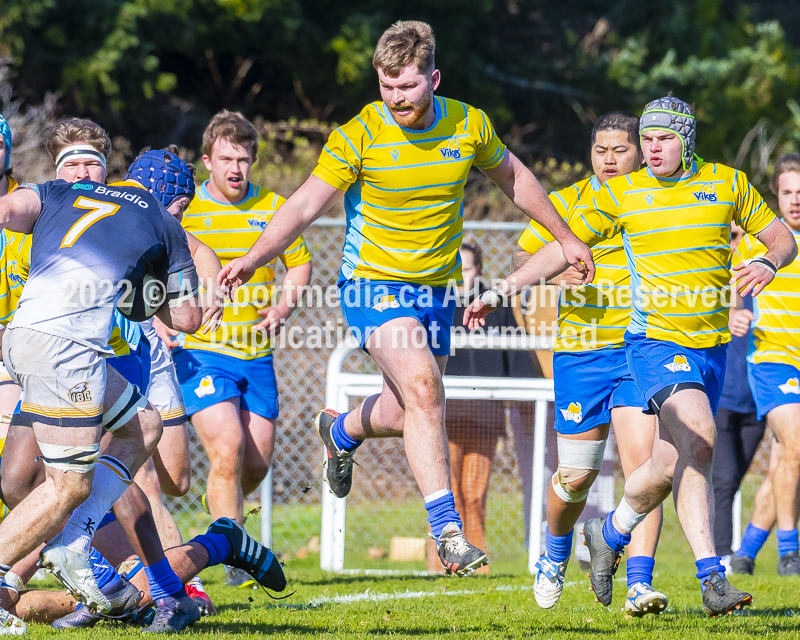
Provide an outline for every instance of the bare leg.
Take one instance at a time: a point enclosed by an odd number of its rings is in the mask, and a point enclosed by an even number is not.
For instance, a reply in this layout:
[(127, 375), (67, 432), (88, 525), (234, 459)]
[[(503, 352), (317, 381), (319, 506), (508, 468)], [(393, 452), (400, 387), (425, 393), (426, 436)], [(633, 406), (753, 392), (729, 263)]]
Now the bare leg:
[(158, 535), (164, 548), (181, 545), (182, 541), (181, 535), (173, 518), (163, 502), (160, 482), (152, 458), (140, 468), (135, 478), (135, 482), (144, 493), (149, 501)]
[(4, 500), (10, 509), (14, 509), (38, 486), (45, 481), (45, 469), (43, 463), (34, 459), (41, 454), (33, 429), (29, 427), (19, 426), (11, 426), (9, 430), (2, 459), (2, 466), (3, 472), (0, 476), (0, 484)]
[(243, 523), (243, 501), (241, 478), (245, 438), (240, 419), (239, 398), (224, 401), (193, 414), (192, 423), (210, 460), (210, 468), (206, 488), (207, 502), (213, 518), (229, 517)]
[[(345, 429), (352, 438), (362, 440), (371, 437), (398, 435), (402, 432), (408, 461), (423, 496), (450, 488), (449, 454), (444, 423), (444, 390), (441, 379), (447, 356), (434, 357), (424, 340), (411, 337), (425, 331), (420, 323), (412, 318), (399, 318), (380, 326), (370, 337), (366, 345), (370, 354), (383, 372), (392, 394), (382, 393), (378, 399), (370, 398), (357, 410), (350, 413), (345, 421)], [(384, 413), (394, 418), (391, 424), (383, 419)], [(400, 424), (398, 408), (402, 409), (403, 418)], [(372, 421), (376, 412), (380, 419)]]
[(152, 458), (159, 480), (161, 491), (166, 495), (178, 497), (185, 495), (191, 486), (191, 467), (188, 437), (188, 421), (178, 426), (165, 426), (161, 438)]
[(768, 425), (772, 430), (781, 446), (781, 451), (773, 478), (773, 487), (774, 504), (778, 529), (785, 530), (795, 529), (798, 521), (797, 500), (798, 488), (800, 488), (800, 427), (800, 404), (787, 404), (778, 406), (771, 410), (767, 416)]
[(153, 517), (149, 501), (144, 493), (134, 482), (115, 504), (113, 510), (116, 517), (135, 553), (142, 561), (145, 566), (151, 566), (164, 559), (165, 556)]
[[(626, 478), (640, 466), (648, 461), (651, 455), (656, 431), (656, 418), (642, 413), (639, 407), (617, 407), (612, 410), (612, 419), (618, 445), (623, 473)], [(631, 542), (628, 547), (629, 556), (641, 556), (654, 557), (661, 530), (663, 515), (663, 505), (659, 504), (632, 533)]]
[(275, 437), (275, 422), (249, 411), (243, 410), (240, 412), (241, 422), (245, 438), (241, 477), (241, 483), (243, 495), (248, 495), (258, 488), (268, 473), (274, 451)]
[(754, 501), (754, 509), (751, 522), (754, 526), (766, 531), (771, 531), (776, 523), (776, 514), (774, 494), (774, 475), (777, 468), (781, 455), (781, 445), (777, 440), (773, 439), (771, 446), (769, 466), (767, 475), (756, 493)]

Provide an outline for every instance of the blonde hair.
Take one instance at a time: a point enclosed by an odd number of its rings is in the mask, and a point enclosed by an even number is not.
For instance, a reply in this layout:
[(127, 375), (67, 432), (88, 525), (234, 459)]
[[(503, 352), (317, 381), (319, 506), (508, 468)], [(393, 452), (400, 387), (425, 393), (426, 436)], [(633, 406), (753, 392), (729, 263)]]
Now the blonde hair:
[(796, 172), (800, 173), (800, 154), (790, 154), (792, 153), (783, 155), (777, 162), (769, 182), (771, 191), (777, 195), (778, 191), (778, 184), (780, 176), (785, 173), (792, 172)]
[(219, 139), (225, 139), (236, 145), (249, 149), (252, 160), (256, 159), (259, 140), (258, 132), (253, 125), (241, 113), (224, 110), (215, 115), (209, 123), (203, 134), (202, 147), (203, 153), (210, 157), (215, 142)]
[(391, 77), (397, 77), (403, 69), (413, 63), (421, 73), (429, 73), (435, 68), (435, 37), (431, 27), (426, 23), (418, 21), (398, 21), (385, 31), (377, 43), (373, 58), (373, 65), (376, 70), (380, 69), (387, 75)]
[(107, 159), (111, 153), (112, 145), (109, 135), (104, 129), (89, 119), (70, 118), (59, 123), (52, 128), (47, 135), (46, 146), (47, 151), (54, 163), (61, 149), (77, 143), (83, 143), (93, 147)]

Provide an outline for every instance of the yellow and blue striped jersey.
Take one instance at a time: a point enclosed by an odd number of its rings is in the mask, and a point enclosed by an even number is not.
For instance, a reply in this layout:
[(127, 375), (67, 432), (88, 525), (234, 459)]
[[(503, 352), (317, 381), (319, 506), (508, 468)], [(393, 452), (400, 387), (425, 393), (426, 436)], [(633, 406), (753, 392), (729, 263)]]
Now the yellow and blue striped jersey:
[(369, 104), (357, 116), (330, 135), (313, 174), (331, 186), (346, 191), (345, 202), (347, 225), (342, 271), (343, 277), (407, 282), (420, 285), (446, 286), (449, 280), (461, 281), (460, 245), (462, 237), (464, 188), (470, 168), (490, 169), (500, 165), (506, 150), (484, 112), (456, 100), (434, 97), (435, 121), (427, 130), (413, 130), (398, 126), (383, 101)]
[[(630, 288), (630, 275), (621, 237), (617, 235), (594, 246), (593, 253), (596, 269), (595, 279), (591, 284), (575, 290), (562, 290), (560, 294), (558, 332), (554, 345), (555, 351), (579, 351), (622, 346), (630, 314), (629, 295), (624, 295)], [(557, 212), (570, 226), (574, 226), (581, 212), (591, 206), (592, 199), (602, 186), (595, 175), (562, 190), (551, 193), (549, 197)], [(538, 223), (531, 221), (518, 241), (519, 247), (530, 253), (534, 253), (553, 240), (553, 236)]]
[[(29, 270), (32, 235), (13, 232), (3, 228), (0, 232), (0, 269), (2, 273), (0, 280), (0, 325), (5, 326), (10, 322), (17, 307), (24, 283), (27, 279)], [(17, 182), (9, 176), (9, 193), (17, 187)]]
[[(753, 298), (753, 308), (755, 319), (748, 358), (753, 363), (769, 362), (785, 364), (800, 368), (800, 255), (789, 265), (779, 270), (771, 283), (757, 296)], [(761, 242), (749, 236), (744, 236), (737, 248), (735, 264), (741, 261), (763, 256), (767, 250)], [(792, 231), (794, 237), (800, 250), (800, 232)]]
[(748, 233), (755, 236), (777, 219), (741, 171), (720, 164), (695, 162), (689, 175), (679, 179), (656, 178), (648, 168), (608, 180), (592, 199), (592, 206), (578, 213), (573, 229), (578, 237), (592, 245), (620, 233), (631, 274), (632, 307), (628, 332), (693, 348), (705, 348), (729, 342), (730, 334), (727, 327), (730, 290), (730, 222), (735, 221)]
[[(183, 219), (183, 227), (214, 250), (223, 265), (235, 258), (243, 256), (253, 245), (285, 199), (277, 194), (266, 189), (250, 184), (247, 196), (240, 202), (233, 204), (216, 200), (209, 194), (206, 181), (199, 188)], [(252, 280), (236, 290), (234, 302), (226, 301), (221, 326), (214, 332), (186, 335), (184, 348), (204, 350), (248, 360), (269, 354), (275, 349), (261, 334), (252, 332), (252, 327), (263, 320), (257, 311), (271, 305), (275, 292), (275, 260), (257, 270)], [(311, 258), (301, 235), (280, 257), (286, 268), (309, 263)]]

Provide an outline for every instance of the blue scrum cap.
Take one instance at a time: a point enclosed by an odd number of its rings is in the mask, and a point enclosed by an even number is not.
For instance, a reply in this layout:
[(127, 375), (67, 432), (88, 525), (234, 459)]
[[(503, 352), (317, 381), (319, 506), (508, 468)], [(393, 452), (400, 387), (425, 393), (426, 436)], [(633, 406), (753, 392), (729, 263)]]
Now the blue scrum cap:
[(129, 167), (125, 179), (135, 180), (141, 184), (160, 200), (165, 207), (169, 207), (176, 199), (185, 196), (192, 200), (195, 193), (195, 185), (191, 169), (187, 163), (171, 152), (163, 150), (151, 150), (140, 155)]
[(5, 164), (3, 170), (3, 174), (8, 170), (10, 163), (10, 159), (12, 148), (12, 135), (10, 127), (4, 117), (0, 113), (0, 136), (2, 136), (5, 146), (6, 155), (5, 156)]

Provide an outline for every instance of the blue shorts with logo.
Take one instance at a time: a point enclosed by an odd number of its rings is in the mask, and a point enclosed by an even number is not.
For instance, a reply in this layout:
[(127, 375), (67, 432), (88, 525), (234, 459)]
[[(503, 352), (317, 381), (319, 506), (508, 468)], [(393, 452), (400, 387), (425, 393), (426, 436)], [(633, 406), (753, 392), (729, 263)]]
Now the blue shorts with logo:
[(773, 409), (784, 404), (800, 404), (800, 368), (780, 363), (766, 363), (748, 364), (748, 379), (756, 404), (759, 421)]
[(272, 354), (251, 360), (246, 360), (202, 350), (181, 348), (175, 349), (172, 353), (177, 375), (181, 386), (187, 415), (191, 415), (216, 404), (236, 398), (240, 399), (240, 408), (270, 420), (276, 419), (279, 414), (278, 392)]
[(618, 407), (640, 407), (644, 405), (644, 398), (640, 389), (631, 376), (624, 348), (612, 348), (581, 352), (556, 352), (553, 361), (556, 417), (554, 427), (559, 434), (578, 434), (611, 422), (611, 409)]
[(137, 347), (130, 354), (108, 358), (105, 363), (113, 368), (129, 382), (138, 387), (141, 394), (145, 395), (149, 386), (151, 362), (150, 342), (142, 335)]
[(646, 413), (652, 413), (649, 404), (650, 399), (660, 391), (675, 384), (684, 383), (698, 383), (704, 386), (713, 414), (716, 415), (724, 381), (728, 343), (713, 347), (696, 349), (682, 346), (672, 342), (653, 339), (625, 332), (626, 354), (631, 374), (643, 393), (645, 402), (642, 409)]
[[(380, 326), (392, 320), (403, 317), (409, 317), (418, 320), (426, 330), (429, 347), (435, 356), (448, 355), (450, 351), (450, 336), (457, 301), (453, 295), (451, 301), (446, 295), (447, 287), (429, 287), (394, 281), (382, 281), (340, 278), (341, 307), (345, 319), (359, 340), (359, 344), (363, 348), (372, 333)], [(410, 345), (413, 338), (408, 336)]]

